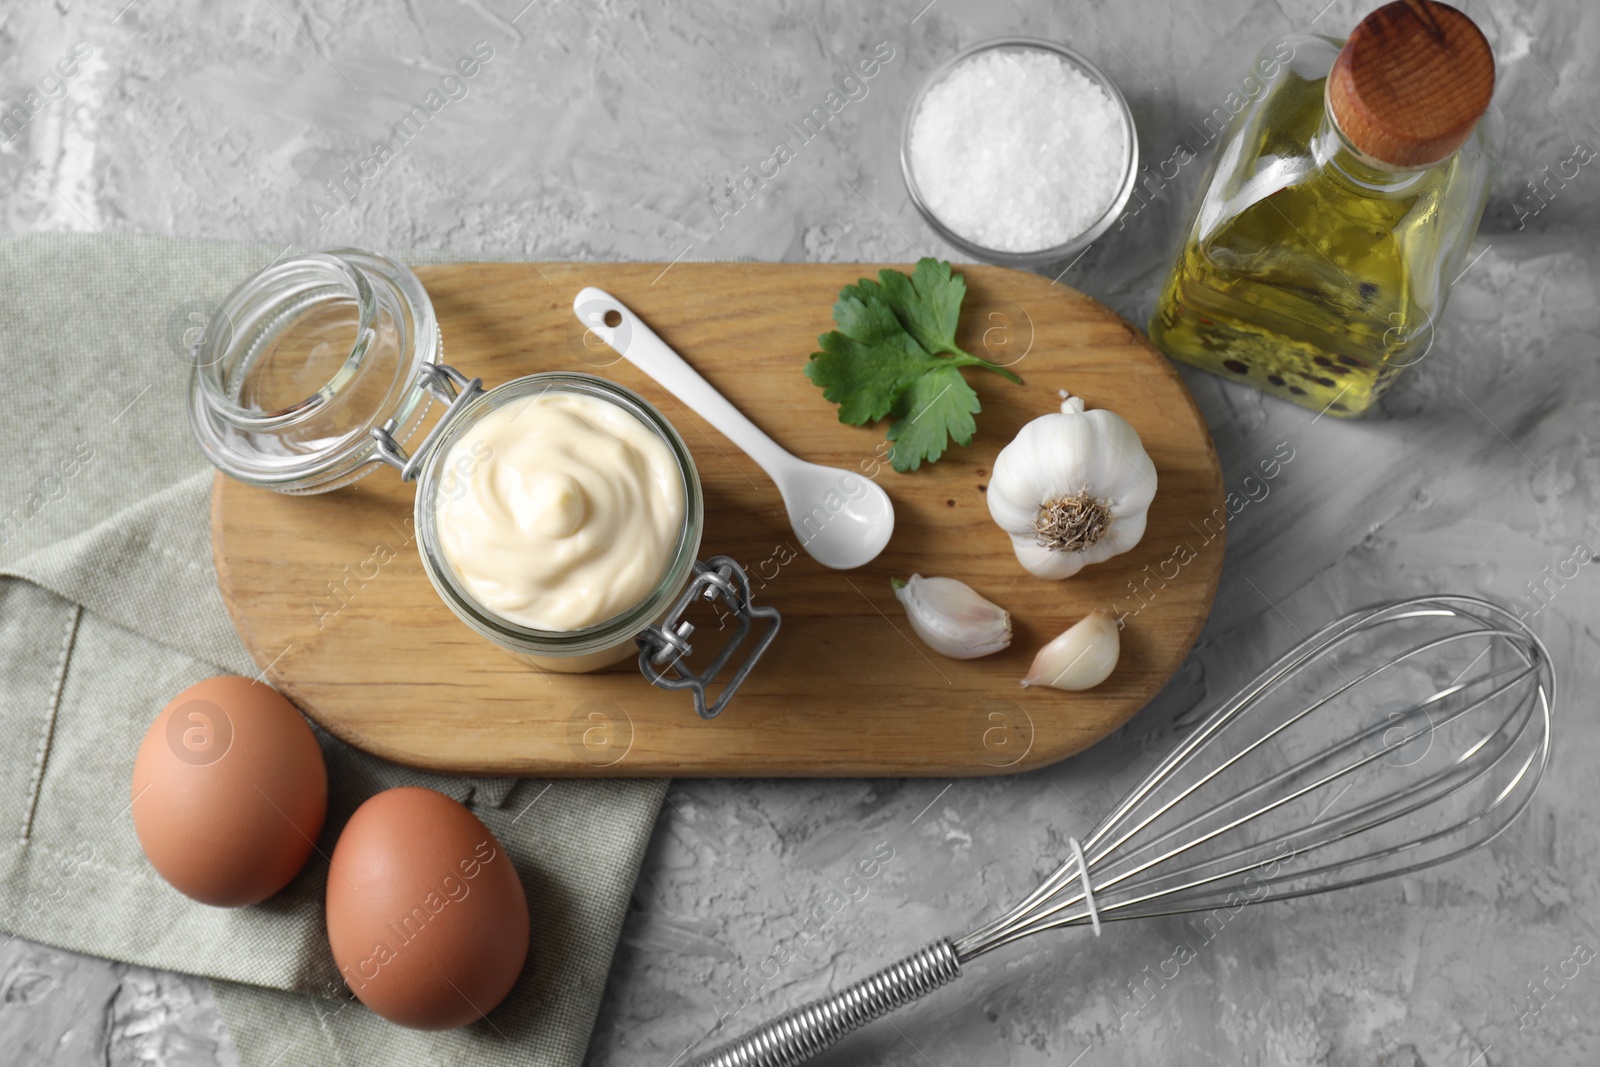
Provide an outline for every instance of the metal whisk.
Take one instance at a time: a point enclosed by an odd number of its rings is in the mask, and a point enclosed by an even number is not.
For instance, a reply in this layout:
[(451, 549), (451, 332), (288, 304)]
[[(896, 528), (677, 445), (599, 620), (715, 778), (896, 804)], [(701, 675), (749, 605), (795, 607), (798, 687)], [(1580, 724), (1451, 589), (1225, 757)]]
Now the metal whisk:
[(1499, 836), (1529, 802), (1548, 759), (1554, 680), (1545, 647), (1512, 613), (1483, 599), (1436, 595), (1380, 605), (1347, 615), (1302, 642), (1193, 727), (1177, 748), (1140, 782), (1027, 898), (997, 919), (961, 937), (942, 940), (830, 997), (800, 1007), (694, 1062), (695, 1067), (794, 1067), (861, 1026), (946, 984), (977, 956), (1043, 930), (1125, 919), (1203, 912), (1307, 895), (1418, 871), (1461, 855)]

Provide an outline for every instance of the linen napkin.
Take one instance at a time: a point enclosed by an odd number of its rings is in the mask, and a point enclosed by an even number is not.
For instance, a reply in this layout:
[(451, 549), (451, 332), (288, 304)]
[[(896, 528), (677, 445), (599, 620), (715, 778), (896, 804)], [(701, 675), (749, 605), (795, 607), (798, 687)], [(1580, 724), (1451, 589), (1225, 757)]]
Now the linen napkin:
[[(318, 731), (331, 779), (328, 824), (306, 870), (284, 891), (255, 908), (217, 909), (194, 903), (167, 886), (146, 863), (131, 825), (129, 785), (134, 754), (152, 718), (182, 687), (215, 673), (258, 673), (230, 626), (216, 584), (207, 534), (211, 471), (191, 439), (184, 405), (189, 375), (185, 338), (233, 286), (274, 259), (279, 250), (169, 239), (42, 234), (0, 242), (0, 362), (6, 380), (0, 422), (0, 930), (62, 948), (207, 977), (245, 1067), (340, 1064), (527, 1064), (572, 1067), (582, 1062), (637, 869), (664, 795), (665, 781), (549, 782), (471, 779), (422, 773), (374, 759)], [(373, 792), (403, 784), (430, 786), (467, 803), (500, 839), (523, 880), (533, 920), (529, 963), (511, 996), (486, 1019), (457, 1031), (421, 1034), (389, 1024), (349, 998), (332, 963), (321, 915), (327, 856), (348, 814)]]

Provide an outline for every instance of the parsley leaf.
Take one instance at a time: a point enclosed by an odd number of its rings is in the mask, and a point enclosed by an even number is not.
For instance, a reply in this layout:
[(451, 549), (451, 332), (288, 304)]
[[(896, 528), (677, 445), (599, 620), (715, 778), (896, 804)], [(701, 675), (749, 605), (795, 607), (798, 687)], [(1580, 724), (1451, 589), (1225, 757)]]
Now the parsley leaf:
[(890, 270), (881, 271), (877, 281), (864, 278), (842, 289), (832, 312), (838, 329), (818, 338), (822, 350), (814, 353), (804, 371), (824, 392), (825, 398), (839, 405), (839, 421), (858, 426), (890, 416), (896, 420), (888, 433), (893, 467), (900, 471), (916, 470), (924, 460), (934, 462), (944, 453), (948, 438), (965, 447), (976, 429), (972, 416), (982, 410), (976, 394), (961, 375), (960, 367), (977, 365), (1020, 384), (1021, 379), (1008, 370), (964, 352), (954, 342), (966, 284), (948, 263), (924, 257), (910, 275)]
[(913, 382), (945, 361), (930, 355), (905, 333), (878, 343), (862, 342), (836, 330), (819, 338), (823, 351), (815, 353), (805, 370), (813, 382), (824, 388), (824, 398), (839, 404), (839, 421), (851, 425), (863, 425), (883, 419)]
[(807, 377), (824, 389), (824, 398), (839, 404), (839, 420), (847, 424), (860, 425), (880, 420), (888, 414), (894, 402), (916, 378), (941, 362), (922, 348), (901, 326), (886, 302), (846, 286), (834, 308), (835, 319), (842, 329), (819, 337), (823, 351), (814, 353), (806, 368)]
[(902, 394), (894, 409), (895, 419), (886, 436), (892, 443), (889, 457), (895, 470), (904, 472), (917, 470), (924, 458), (931, 463), (938, 460), (945, 450), (947, 437), (964, 446), (969, 445), (975, 430), (973, 415), (982, 410), (977, 395), (965, 381), (958, 366), (946, 364), (920, 376)]
[(965, 355), (953, 342), (966, 287), (961, 275), (952, 275), (950, 263), (924, 258), (918, 262), (911, 277), (899, 272), (882, 272), (880, 276), (885, 299), (905, 328), (929, 352)]

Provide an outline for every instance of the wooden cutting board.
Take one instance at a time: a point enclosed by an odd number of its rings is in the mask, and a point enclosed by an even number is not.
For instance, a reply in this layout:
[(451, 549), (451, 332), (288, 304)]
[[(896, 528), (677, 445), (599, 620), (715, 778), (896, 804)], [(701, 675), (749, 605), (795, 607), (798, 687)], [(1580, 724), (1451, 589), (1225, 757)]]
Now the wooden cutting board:
[[(1139, 710), (1170, 678), (1194, 642), (1211, 604), (1223, 558), (1223, 489), (1218, 460), (1203, 420), (1178, 375), (1137, 330), (1090, 297), (1030, 274), (989, 266), (960, 267), (969, 286), (959, 343), (971, 353), (1012, 365), (1025, 386), (968, 369), (983, 406), (975, 442), (910, 475), (894, 472), (884, 458), (883, 429), (845, 427), (802, 370), (841, 287), (880, 268), (857, 264), (441, 264), (418, 271), (435, 303), (450, 363), (491, 386), (540, 370), (593, 371), (637, 391), (671, 419), (691, 448), (705, 488), (703, 558), (724, 553), (745, 564), (758, 602), (782, 611), (782, 629), (769, 653), (719, 719), (700, 721), (688, 694), (651, 687), (630, 663), (590, 676), (534, 672), (470, 631), (439, 600), (424, 574), (411, 533), (413, 489), (386, 467), (350, 487), (317, 496), (287, 496), (216, 478), (211, 532), (220, 587), (239, 633), (267, 678), (332, 733), (374, 754), (421, 767), (480, 774), (554, 776), (946, 776), (1015, 772), (1054, 762), (1099, 741)], [(1060, 583), (1036, 578), (1021, 569), (984, 501), (996, 453), (1029, 419), (1056, 409), (1061, 388), (1127, 417), (1140, 434), (1160, 476), (1145, 538), (1136, 549)], [(883, 555), (858, 571), (828, 571), (801, 552), (774, 485), (746, 455), (577, 324), (570, 303), (587, 284), (610, 290), (781, 444), (806, 459), (875, 476), (896, 504), (897, 530)], [(958, 577), (1013, 613), (1014, 643), (1007, 651), (971, 662), (942, 658), (915, 639), (889, 583), (912, 573)], [(1118, 670), (1099, 688), (1079, 694), (1018, 686), (1039, 646), (1099, 605), (1127, 613)], [(695, 642), (716, 640), (716, 623), (706, 618)]]

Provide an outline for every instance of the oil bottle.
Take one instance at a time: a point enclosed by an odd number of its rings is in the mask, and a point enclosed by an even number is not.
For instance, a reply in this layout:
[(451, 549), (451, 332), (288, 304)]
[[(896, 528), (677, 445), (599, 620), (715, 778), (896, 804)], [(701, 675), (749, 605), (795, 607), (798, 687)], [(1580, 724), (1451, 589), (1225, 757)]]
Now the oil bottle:
[(1193, 221), (1148, 327), (1152, 340), (1171, 357), (1338, 417), (1366, 412), (1400, 372), (1428, 354), (1452, 283), (1458, 277), (1485, 206), (1494, 163), (1497, 120), (1488, 111), (1496, 74), (1491, 49), (1478, 27), (1458, 9), (1429, 0), (1401, 0), (1368, 14), (1345, 42), (1323, 36), (1296, 36), (1264, 52), (1254, 71), (1271, 71), (1221, 139)]

